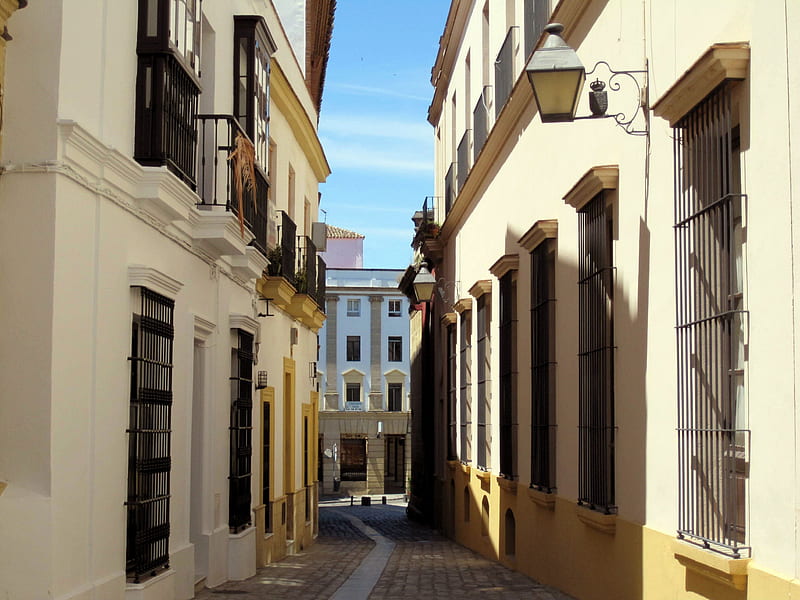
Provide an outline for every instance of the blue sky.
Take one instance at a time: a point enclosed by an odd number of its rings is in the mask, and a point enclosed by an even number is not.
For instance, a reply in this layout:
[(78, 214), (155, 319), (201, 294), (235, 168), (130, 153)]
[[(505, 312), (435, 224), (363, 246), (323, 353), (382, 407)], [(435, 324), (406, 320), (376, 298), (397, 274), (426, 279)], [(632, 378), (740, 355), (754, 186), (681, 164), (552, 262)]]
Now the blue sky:
[(449, 0), (406, 0), (400, 3), (383, 0), (338, 0), (318, 132), (333, 172), (321, 187), (322, 199), (320, 218), (332, 225), (356, 231), (364, 235), (364, 266), (370, 268), (406, 268), (412, 256), (410, 245), (413, 234), (412, 213), (421, 208), (425, 196), (433, 194), (433, 131), (426, 118), (433, 90), (430, 75), (449, 6)]

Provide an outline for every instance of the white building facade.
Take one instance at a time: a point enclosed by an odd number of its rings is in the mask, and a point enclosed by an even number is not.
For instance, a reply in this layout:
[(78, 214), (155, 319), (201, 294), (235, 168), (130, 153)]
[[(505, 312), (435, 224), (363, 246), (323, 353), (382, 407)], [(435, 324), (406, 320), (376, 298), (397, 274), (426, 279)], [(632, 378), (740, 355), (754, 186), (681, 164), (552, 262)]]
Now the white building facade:
[[(315, 273), (324, 271), (307, 239), (318, 209), (318, 186), (330, 172), (316, 129), (321, 90), (307, 85), (307, 55), (294, 52), (272, 1), (100, 0), (77, 2), (32, 2), (8, 21), (15, 40), (7, 46), (2, 164), (0, 168), (0, 271), (0, 330), (0, 505), (0, 597), (15, 599), (192, 599), (196, 588), (251, 577), (258, 566), (314, 543), (316, 523), (316, 490), (313, 446), (318, 398), (313, 383), (296, 372), (316, 356), (316, 334), (324, 319)], [(305, 35), (329, 41), (333, 10)]]
[(390, 269), (331, 269), (327, 271), (327, 319), (320, 336), (321, 391), (324, 395), (320, 415), (322, 482), (322, 492), (371, 493), (405, 492), (410, 471), (409, 414), (409, 335), (408, 300), (397, 290), (397, 278), (403, 271)]

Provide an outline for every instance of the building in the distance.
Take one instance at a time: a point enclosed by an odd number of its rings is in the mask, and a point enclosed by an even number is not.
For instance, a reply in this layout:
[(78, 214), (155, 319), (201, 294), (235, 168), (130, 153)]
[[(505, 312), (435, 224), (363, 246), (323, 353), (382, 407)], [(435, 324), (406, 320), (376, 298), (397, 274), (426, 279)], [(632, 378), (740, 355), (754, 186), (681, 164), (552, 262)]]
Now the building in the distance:
[(397, 289), (397, 281), (403, 270), (340, 268), (361, 261), (362, 235), (328, 225), (327, 260), (331, 261), (326, 280), (328, 318), (320, 334), (320, 379), (323, 398), (320, 408), (321, 492), (364, 493), (405, 493), (410, 474), (409, 335), (408, 299)]

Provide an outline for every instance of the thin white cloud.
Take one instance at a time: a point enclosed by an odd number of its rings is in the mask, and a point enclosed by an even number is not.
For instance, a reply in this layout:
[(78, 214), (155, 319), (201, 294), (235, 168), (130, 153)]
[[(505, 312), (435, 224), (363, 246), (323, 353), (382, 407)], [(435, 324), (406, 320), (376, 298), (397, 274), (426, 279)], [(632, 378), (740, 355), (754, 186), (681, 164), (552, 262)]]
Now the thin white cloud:
[(425, 96), (412, 94), (407, 92), (386, 88), (366, 86), (356, 84), (338, 83), (331, 83), (329, 87), (345, 91), (355, 95), (380, 96), (384, 96), (408, 99), (423, 102), (429, 102), (432, 98)]
[(353, 143), (352, 139), (345, 142), (323, 138), (322, 140), (329, 162), (334, 170), (352, 169), (386, 173), (431, 174), (433, 169), (432, 151), (416, 147), (412, 148), (406, 148), (401, 145), (374, 145)]
[(377, 116), (366, 116), (333, 114), (323, 116), (320, 123), (320, 130), (322, 135), (342, 135), (350, 138), (359, 136), (411, 140), (421, 144), (432, 145), (433, 135), (433, 130), (427, 123), (418, 121), (405, 121)]

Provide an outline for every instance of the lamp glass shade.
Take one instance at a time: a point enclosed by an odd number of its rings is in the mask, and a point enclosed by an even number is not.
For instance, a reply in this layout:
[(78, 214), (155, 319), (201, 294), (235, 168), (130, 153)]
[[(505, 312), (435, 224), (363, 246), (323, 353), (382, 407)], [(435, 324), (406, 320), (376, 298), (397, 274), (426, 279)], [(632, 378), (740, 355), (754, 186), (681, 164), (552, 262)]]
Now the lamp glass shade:
[(413, 285), (417, 299), (421, 302), (425, 302), (431, 300), (436, 282), (434, 278), (427, 268), (428, 267), (422, 265), (414, 279)]
[(544, 71), (528, 71), (528, 76), (533, 89), (542, 122), (554, 122), (573, 121), (585, 79), (585, 69), (576, 69)]

